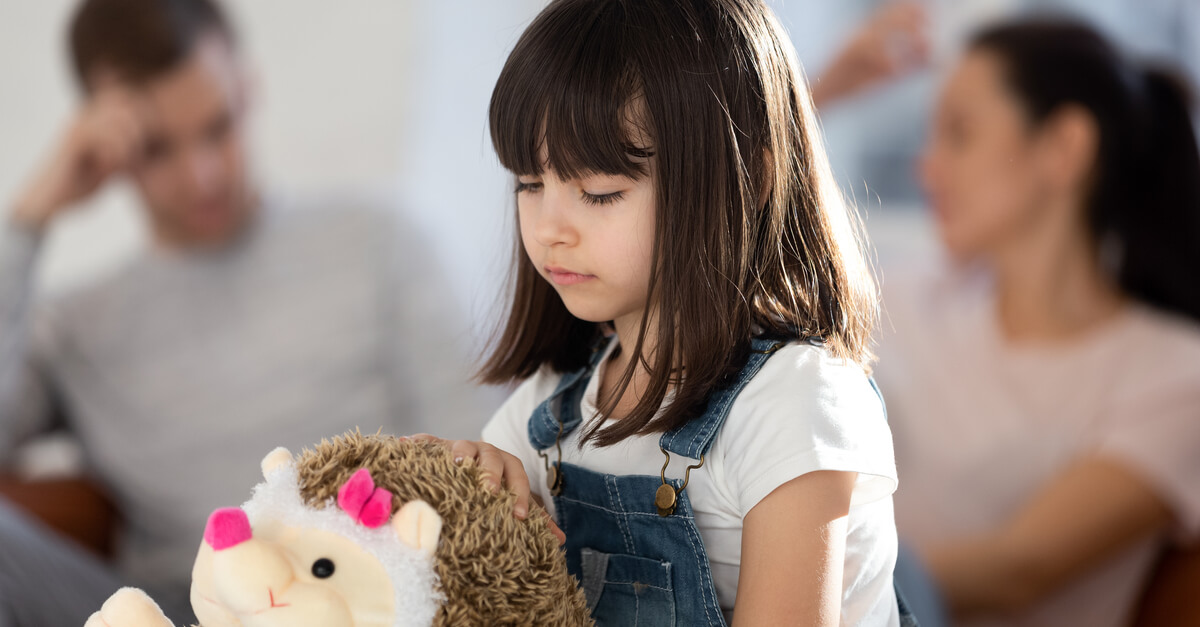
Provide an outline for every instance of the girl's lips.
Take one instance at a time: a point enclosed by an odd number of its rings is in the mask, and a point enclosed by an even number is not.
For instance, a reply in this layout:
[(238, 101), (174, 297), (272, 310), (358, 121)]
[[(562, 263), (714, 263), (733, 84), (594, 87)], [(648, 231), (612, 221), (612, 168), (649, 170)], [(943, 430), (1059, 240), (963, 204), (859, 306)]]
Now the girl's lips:
[(593, 275), (581, 274), (569, 271), (565, 269), (556, 267), (547, 267), (546, 270), (552, 282), (558, 285), (566, 286), (579, 284), (597, 278)]

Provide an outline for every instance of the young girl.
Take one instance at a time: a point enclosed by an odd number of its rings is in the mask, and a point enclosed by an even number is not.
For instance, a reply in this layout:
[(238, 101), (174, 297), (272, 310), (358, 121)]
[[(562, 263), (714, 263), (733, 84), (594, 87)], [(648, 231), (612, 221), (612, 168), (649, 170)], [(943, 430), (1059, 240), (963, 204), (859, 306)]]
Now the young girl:
[(886, 412), (867, 374), (876, 293), (823, 154), (810, 101), (790, 41), (760, 0), (555, 0), (535, 19), (512, 51), (493, 94), (490, 115), (493, 143), (503, 165), (517, 175), (516, 196), (520, 242), (511, 312), (481, 377), (489, 382), (525, 381), (484, 430), (482, 443), (456, 442), (455, 456), (475, 459), (520, 494), (517, 515), (526, 515), (529, 490), (562, 527), (569, 570), (578, 577), (600, 625), (898, 625), (901, 617), (891, 579), (897, 550), (891, 496), (897, 484)]

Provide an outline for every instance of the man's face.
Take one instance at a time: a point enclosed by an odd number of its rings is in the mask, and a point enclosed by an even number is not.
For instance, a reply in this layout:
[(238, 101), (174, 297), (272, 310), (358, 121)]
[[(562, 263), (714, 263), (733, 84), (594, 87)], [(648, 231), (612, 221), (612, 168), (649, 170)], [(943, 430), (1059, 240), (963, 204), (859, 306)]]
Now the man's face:
[(244, 229), (254, 209), (247, 171), (244, 122), (246, 105), (244, 75), (230, 44), (218, 34), (201, 38), (190, 55), (174, 70), (135, 89), (145, 146), (143, 156), (130, 168), (130, 174), (146, 206), (151, 227), (158, 243), (174, 248), (195, 248), (217, 246), (227, 243)]

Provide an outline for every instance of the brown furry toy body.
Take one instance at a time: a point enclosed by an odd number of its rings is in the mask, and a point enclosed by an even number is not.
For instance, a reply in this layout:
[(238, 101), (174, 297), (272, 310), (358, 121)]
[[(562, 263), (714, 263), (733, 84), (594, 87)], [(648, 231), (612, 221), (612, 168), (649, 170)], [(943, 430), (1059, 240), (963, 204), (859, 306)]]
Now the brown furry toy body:
[[(496, 493), (485, 484), (480, 469), (470, 461), (456, 465), (442, 443), (349, 433), (294, 456), (282, 447), (268, 454), (262, 464), (265, 480), (242, 507), (217, 510), (209, 519), (193, 570), (191, 602), (203, 627), (315, 627), (592, 626), (581, 590), (568, 572), (557, 541), (542, 515), (519, 520), (513, 514), (514, 497), (506, 491)], [(84, 627), (173, 627), (154, 602), (141, 590), (126, 588), (115, 593)]]

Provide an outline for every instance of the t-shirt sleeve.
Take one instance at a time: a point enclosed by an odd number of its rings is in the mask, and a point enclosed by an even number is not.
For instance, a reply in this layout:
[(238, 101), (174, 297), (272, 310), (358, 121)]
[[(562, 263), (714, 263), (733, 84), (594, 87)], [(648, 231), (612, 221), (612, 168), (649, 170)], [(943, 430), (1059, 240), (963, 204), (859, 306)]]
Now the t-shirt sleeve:
[(859, 365), (830, 356), (825, 349), (805, 344), (795, 344), (784, 348), (771, 358), (737, 398), (715, 446), (724, 459), (728, 480), (734, 489), (742, 517), (777, 487), (805, 474), (822, 470), (856, 472), (858, 476), (850, 505), (860, 505), (890, 496), (898, 486), (890, 432), (882, 404), (867, 376)]
[(1145, 365), (1136, 379), (1141, 383), (1114, 401), (1111, 421), (1101, 431), (1098, 444), (1099, 453), (1124, 464), (1152, 486), (1173, 511), (1180, 540), (1187, 543), (1200, 541), (1200, 333), (1189, 337), (1182, 337), (1173, 345), (1154, 352), (1154, 363)]

